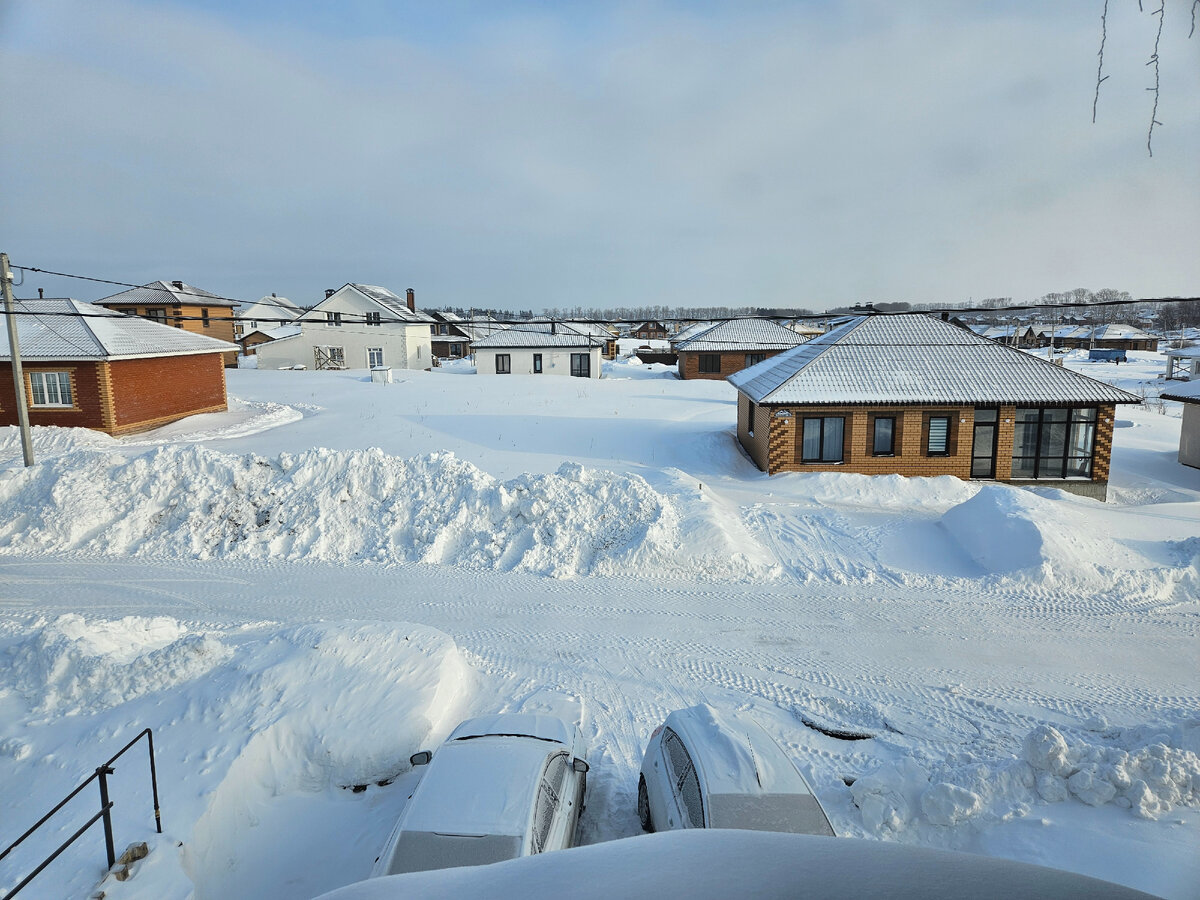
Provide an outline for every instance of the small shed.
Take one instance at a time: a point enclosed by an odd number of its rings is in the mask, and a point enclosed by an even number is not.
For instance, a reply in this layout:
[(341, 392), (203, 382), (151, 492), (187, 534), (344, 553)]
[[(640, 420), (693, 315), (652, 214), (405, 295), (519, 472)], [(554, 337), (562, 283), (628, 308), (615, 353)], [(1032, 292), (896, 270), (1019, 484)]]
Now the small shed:
[(1160, 395), (1163, 399), (1177, 401), (1183, 403), (1183, 411), (1178, 459), (1181, 464), (1193, 467), (1200, 468), (1200, 381), (1191, 381), (1169, 388)]
[[(15, 304), (25, 392), (30, 424), (89, 428), (119, 435), (150, 429), (194, 414), (227, 410), (224, 356), (237, 348), (228, 342), (71, 299), (16, 300)], [(0, 424), (11, 425), (18, 423), (6, 324), (3, 346), (0, 350)]]

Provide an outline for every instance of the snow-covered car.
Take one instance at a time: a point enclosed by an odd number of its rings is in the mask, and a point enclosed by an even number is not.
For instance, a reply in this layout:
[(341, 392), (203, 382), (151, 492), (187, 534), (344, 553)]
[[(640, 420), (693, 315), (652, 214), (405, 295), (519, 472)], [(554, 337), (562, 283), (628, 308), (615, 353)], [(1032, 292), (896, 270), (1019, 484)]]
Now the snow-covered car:
[(372, 877), (444, 868), (481, 865), (573, 846), (579, 816), (584, 806), (587, 766), (580, 730), (560, 719), (544, 715), (500, 714), (464, 720), (435, 752), (422, 751), (412, 756), (413, 767), (426, 766), (372, 871)]
[(642, 764), (638, 788), (638, 815), (644, 831), (692, 828), (726, 828), (832, 836), (836, 833), (812, 788), (780, 745), (750, 718), (719, 712), (706, 704), (673, 712), (652, 734)]

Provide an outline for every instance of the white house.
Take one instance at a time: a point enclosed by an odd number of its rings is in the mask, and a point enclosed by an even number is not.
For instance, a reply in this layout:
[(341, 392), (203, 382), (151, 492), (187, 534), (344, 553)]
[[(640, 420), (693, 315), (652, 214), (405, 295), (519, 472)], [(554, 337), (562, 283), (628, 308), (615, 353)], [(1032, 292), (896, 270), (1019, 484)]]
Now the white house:
[(430, 324), (433, 318), (415, 308), (414, 291), (408, 289), (406, 301), (383, 287), (350, 283), (337, 290), (327, 290), (325, 299), (295, 319), (293, 324), (301, 327), (299, 333), (259, 345), (256, 349), (259, 369), (303, 367), (314, 369), (362, 369), (384, 366), (395, 368), (428, 369), (432, 364)]
[(604, 344), (603, 339), (582, 333), (563, 323), (519, 323), (473, 343), (477, 374), (545, 374), (597, 378), (601, 376), (601, 354)]
[(300, 316), (304, 311), (287, 298), (272, 294), (252, 303), (240, 306), (234, 310), (234, 338), (239, 341), (255, 330), (270, 330), (293, 320)]

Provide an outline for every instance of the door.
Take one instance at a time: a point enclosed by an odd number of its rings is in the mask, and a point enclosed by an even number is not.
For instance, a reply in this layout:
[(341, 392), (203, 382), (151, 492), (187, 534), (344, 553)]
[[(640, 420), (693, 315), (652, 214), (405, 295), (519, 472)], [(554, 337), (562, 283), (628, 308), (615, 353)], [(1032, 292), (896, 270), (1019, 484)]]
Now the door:
[(971, 478), (990, 479), (995, 477), (996, 432), (998, 423), (998, 409), (975, 409), (974, 414)]

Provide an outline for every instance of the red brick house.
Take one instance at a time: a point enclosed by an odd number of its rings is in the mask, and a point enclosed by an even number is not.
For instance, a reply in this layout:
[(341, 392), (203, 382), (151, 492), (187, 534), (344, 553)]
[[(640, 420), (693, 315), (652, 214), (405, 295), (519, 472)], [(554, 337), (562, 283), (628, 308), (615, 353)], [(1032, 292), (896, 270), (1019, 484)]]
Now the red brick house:
[(682, 379), (722, 379), (805, 342), (808, 338), (771, 320), (747, 318), (718, 322), (694, 332), (684, 340), (675, 342), (678, 375)]
[[(115, 436), (145, 430), (194, 414), (223, 411), (227, 408), (223, 355), (231, 348), (227, 342), (69, 299), (16, 300), (19, 339), (29, 424), (93, 428)], [(6, 327), (0, 355), (0, 424), (13, 425), (18, 421)]]
[(667, 328), (662, 323), (655, 321), (647, 321), (641, 323), (630, 331), (630, 337), (645, 340), (650, 340), (655, 339), (662, 340), (666, 340), (668, 336)]
[(755, 464), (767, 473), (836, 471), (866, 474), (938, 475), (1054, 487), (1103, 500), (1106, 494), (1116, 404), (1142, 402), (1134, 395), (936, 319), (914, 314), (856, 317), (833, 331), (728, 378), (739, 392), (737, 437)]

